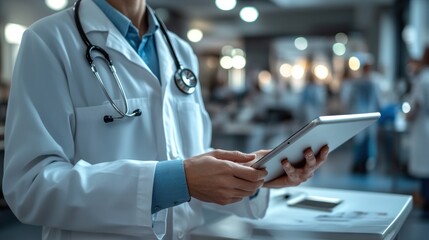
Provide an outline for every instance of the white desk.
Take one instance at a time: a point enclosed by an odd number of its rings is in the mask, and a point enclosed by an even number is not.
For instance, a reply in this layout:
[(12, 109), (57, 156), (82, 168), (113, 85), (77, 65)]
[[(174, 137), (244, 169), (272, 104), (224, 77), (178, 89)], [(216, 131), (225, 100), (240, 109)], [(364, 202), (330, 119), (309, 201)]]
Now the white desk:
[[(194, 240), (225, 239), (296, 239), (338, 239), (357, 240), (365, 239), (369, 240), (376, 239), (394, 239), (412, 209), (412, 197), (407, 195), (391, 194), (356, 191), (301, 187), (276, 190), (272, 190), (271, 194), (270, 205), (264, 218), (259, 220), (250, 220), (208, 211), (206, 212), (207, 220), (205, 225), (195, 230), (191, 233), (190, 239)], [(285, 193), (298, 193), (296, 192), (317, 196), (340, 198), (345, 200), (331, 212), (326, 212), (286, 206)]]

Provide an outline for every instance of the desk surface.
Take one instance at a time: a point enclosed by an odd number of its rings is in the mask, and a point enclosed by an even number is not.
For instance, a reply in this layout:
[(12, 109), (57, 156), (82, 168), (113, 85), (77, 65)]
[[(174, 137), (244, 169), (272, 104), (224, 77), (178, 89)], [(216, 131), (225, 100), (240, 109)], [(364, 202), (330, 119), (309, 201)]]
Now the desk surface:
[[(193, 231), (190, 236), (192, 240), (207, 239), (330, 239), (394, 239), (412, 209), (412, 197), (407, 195), (367, 192), (344, 190), (302, 187), (277, 190), (271, 190), (270, 205), (264, 218), (257, 220), (251, 220), (209, 211), (206, 211), (207, 221), (205, 225)], [(292, 196), (304, 194), (314, 196), (339, 198), (344, 201), (331, 212), (326, 212), (288, 206), (284, 197), (286, 193)]]

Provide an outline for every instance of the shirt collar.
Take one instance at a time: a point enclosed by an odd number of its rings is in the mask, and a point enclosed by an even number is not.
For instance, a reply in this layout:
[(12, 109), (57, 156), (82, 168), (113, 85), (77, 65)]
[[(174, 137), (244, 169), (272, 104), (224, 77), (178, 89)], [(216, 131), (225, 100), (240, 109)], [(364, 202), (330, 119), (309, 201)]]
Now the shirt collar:
[[(115, 26), (125, 38), (130, 31), (134, 31), (138, 32), (137, 29), (127, 17), (110, 5), (106, 0), (93, 0), (96, 4), (103, 12), (107, 17)], [(159, 25), (155, 17), (153, 10), (149, 7), (147, 7), (146, 12), (147, 10), (148, 27), (147, 31), (144, 36), (153, 35), (159, 27)]]
[(148, 20), (148, 29), (145, 35), (153, 35), (159, 27), (158, 21), (156, 19), (155, 15), (153, 11), (150, 7), (148, 7), (146, 8)]

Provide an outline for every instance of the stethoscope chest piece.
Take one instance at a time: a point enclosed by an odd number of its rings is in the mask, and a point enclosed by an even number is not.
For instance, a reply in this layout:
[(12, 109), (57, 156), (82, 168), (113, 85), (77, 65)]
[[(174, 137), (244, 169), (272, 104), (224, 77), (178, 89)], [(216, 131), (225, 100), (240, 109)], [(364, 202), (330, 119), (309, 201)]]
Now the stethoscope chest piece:
[(174, 77), (176, 85), (183, 93), (187, 94), (191, 94), (195, 91), (196, 87), (198, 81), (196, 76), (193, 72), (193, 71), (187, 68), (182, 68), (178, 69)]

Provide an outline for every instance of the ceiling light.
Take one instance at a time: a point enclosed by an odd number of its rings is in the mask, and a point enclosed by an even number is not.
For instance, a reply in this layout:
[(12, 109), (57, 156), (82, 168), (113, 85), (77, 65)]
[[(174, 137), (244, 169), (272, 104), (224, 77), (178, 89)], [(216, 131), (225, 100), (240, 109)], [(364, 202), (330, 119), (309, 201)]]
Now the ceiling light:
[(68, 4), (68, 0), (45, 0), (46, 5), (53, 10), (57, 11), (60, 10), (64, 9)]
[(240, 55), (236, 55), (232, 57), (232, 63), (234, 68), (237, 69), (242, 69), (244, 68), (246, 64), (246, 60), (245, 57), (244, 57)]
[(233, 51), (234, 47), (229, 45), (224, 45), (226, 46), (223, 46), (221, 50), (221, 54), (225, 56), (227, 55), (231, 55), (232, 51)]
[(232, 57), (228, 56), (223, 56), (220, 60), (220, 64), (222, 68), (227, 69), (231, 69), (233, 66), (233, 62)]
[(215, 3), (217, 7), (221, 10), (226, 11), (232, 10), (236, 5), (236, 0), (216, 0)]
[(270, 84), (272, 80), (272, 77), (271, 73), (265, 70), (264, 70), (260, 72), (259, 73), (258, 75), (259, 85), (265, 86)]
[(8, 23), (10, 24), (6, 24), (5, 29), (5, 38), (8, 43), (13, 44), (20, 44), (21, 42), (22, 36), (24, 32), (26, 29), (26, 27), (18, 24)]
[(203, 37), (203, 32), (201, 30), (197, 29), (190, 29), (187, 34), (188, 39), (192, 42), (197, 42), (201, 41), (201, 40)]
[(344, 33), (340, 33), (342, 32), (338, 33), (335, 36), (335, 38), (336, 42), (344, 44), (347, 44), (348, 40), (348, 36)]
[(285, 63), (280, 66), (280, 73), (283, 77), (288, 78), (292, 76), (292, 66), (289, 64)]
[(295, 39), (294, 44), (297, 49), (302, 51), (307, 49), (308, 45), (308, 42), (306, 38), (302, 37), (299, 37)]
[(235, 48), (231, 51), (231, 55), (234, 56), (238, 55), (241, 56), (245, 56), (245, 52), (241, 49), (239, 48)]
[(343, 56), (345, 54), (346, 50), (346, 46), (342, 43), (341, 43), (338, 42), (333, 45), (332, 49), (335, 55), (339, 56)]
[(305, 70), (303, 66), (299, 65), (294, 65), (292, 68), (292, 77), (295, 79), (302, 79), (305, 73)]
[(411, 111), (411, 107), (410, 103), (406, 102), (405, 101), (402, 105), (401, 110), (402, 108), (402, 112), (406, 114), (410, 112)]
[(241, 9), (240, 14), (241, 19), (246, 22), (252, 22), (256, 21), (259, 15), (259, 14), (258, 10), (254, 7), (243, 7), (245, 8)]
[(350, 58), (348, 62), (349, 68), (354, 71), (360, 70), (359, 69), (361, 65), (361, 62), (360, 61), (357, 57), (354, 56)]
[(327, 67), (323, 65), (317, 65), (314, 69), (314, 73), (317, 78), (321, 80), (326, 80), (329, 75), (329, 71)]

